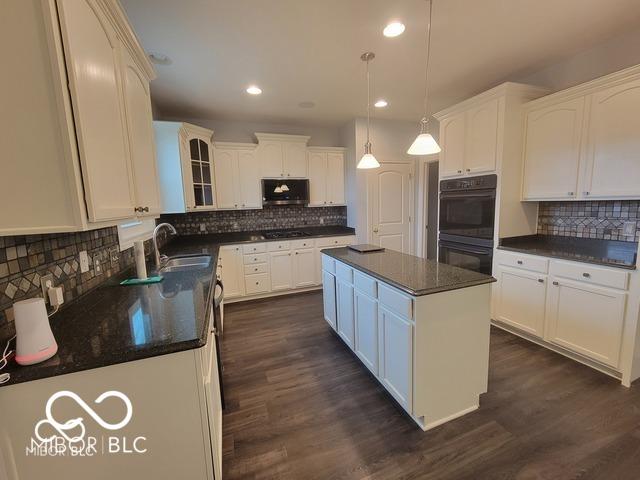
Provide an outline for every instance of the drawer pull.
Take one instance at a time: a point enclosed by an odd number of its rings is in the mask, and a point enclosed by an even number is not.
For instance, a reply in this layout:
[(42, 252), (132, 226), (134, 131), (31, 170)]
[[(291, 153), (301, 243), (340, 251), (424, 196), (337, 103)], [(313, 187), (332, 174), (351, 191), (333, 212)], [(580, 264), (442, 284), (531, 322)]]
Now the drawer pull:
[(254, 257), (254, 261), (257, 261), (257, 258)]
[(255, 269), (253, 270), (257, 272), (258, 270), (258, 268), (253, 268)]
[(552, 282), (554, 286), (558, 286), (560, 284), (556, 281), (554, 281)]
[(538, 279), (537, 281), (540, 283), (544, 283), (544, 279)]
[(256, 285), (259, 285), (259, 282), (255, 282)]
[(524, 264), (523, 263), (523, 261), (521, 260), (517, 260), (517, 264), (520, 265)]
[(586, 272), (585, 272), (581, 275), (586, 278), (590, 278), (591, 276), (591, 274)]

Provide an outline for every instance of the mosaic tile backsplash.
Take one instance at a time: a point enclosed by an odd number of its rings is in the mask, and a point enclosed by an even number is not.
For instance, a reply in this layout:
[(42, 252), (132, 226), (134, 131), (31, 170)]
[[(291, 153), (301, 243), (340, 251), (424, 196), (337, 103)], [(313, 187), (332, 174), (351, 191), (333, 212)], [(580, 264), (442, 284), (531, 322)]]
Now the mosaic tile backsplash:
[(185, 235), (194, 234), (222, 233), (241, 231), (255, 231), (325, 225), (347, 225), (347, 208), (342, 206), (326, 207), (308, 207), (292, 205), (286, 206), (274, 206), (253, 210), (237, 210), (202, 212), (197, 212), (185, 214), (171, 214), (161, 215), (160, 221), (165, 221), (172, 224), (179, 234)]
[(640, 201), (636, 200), (626, 201), (596, 201), (574, 202), (541, 202), (539, 206), (538, 225), (538, 234), (615, 240), (631, 242), (640, 242)]
[[(62, 285), (66, 303), (95, 288), (111, 277), (134, 263), (133, 247), (120, 252), (116, 226), (92, 231), (73, 233), (0, 237), (0, 329), (6, 324), (12, 322), (11, 305), (18, 300), (41, 296), (40, 278), (44, 275), (53, 274), (55, 286)], [(87, 250), (89, 261), (89, 271), (80, 273), (79, 252)], [(147, 254), (152, 252), (150, 240), (144, 243)], [(101, 265), (101, 273), (96, 272), (96, 260)], [(111, 250), (118, 261), (111, 261)]]

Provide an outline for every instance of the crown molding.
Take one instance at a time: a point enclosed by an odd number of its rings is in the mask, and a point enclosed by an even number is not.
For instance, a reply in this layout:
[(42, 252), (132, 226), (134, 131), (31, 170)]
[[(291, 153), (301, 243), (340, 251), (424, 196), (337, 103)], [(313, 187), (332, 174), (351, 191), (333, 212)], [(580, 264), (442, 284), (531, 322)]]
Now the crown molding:
[(258, 142), (263, 141), (269, 141), (292, 142), (298, 142), (306, 144), (311, 137), (302, 135), (279, 134), (265, 133), (256, 132), (255, 135), (258, 140)]

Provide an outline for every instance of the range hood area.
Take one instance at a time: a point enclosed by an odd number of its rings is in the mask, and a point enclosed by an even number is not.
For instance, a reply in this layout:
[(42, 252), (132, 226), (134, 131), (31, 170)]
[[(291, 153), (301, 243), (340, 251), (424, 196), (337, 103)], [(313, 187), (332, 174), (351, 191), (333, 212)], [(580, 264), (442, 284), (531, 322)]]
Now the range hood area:
[(263, 206), (287, 205), (308, 205), (309, 201), (309, 179), (262, 179), (262, 202)]

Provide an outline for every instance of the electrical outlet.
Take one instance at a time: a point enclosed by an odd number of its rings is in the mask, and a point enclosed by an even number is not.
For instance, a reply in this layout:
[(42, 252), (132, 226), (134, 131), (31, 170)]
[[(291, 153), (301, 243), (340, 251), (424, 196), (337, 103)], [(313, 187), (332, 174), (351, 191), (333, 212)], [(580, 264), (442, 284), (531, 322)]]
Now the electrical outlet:
[(632, 221), (626, 221), (625, 223), (624, 221), (623, 234), (626, 236), (635, 236), (636, 228), (636, 222)]
[(89, 260), (88, 255), (86, 250), (79, 252), (79, 256), (80, 270), (81, 273), (85, 273), (89, 271)]
[(199, 226), (200, 232), (205, 232), (206, 230), (206, 225), (202, 223)]
[(45, 303), (49, 303), (48, 293), (48, 289), (54, 287), (54, 279), (53, 274), (49, 273), (40, 277), (40, 281), (42, 293)]
[(120, 256), (119, 255), (119, 246), (115, 246), (110, 249), (109, 250), (110, 264), (112, 268), (115, 268), (119, 263)]
[(103, 269), (102, 265), (100, 261), (96, 256), (94, 259), (94, 266), (95, 276), (100, 275), (103, 273)]

